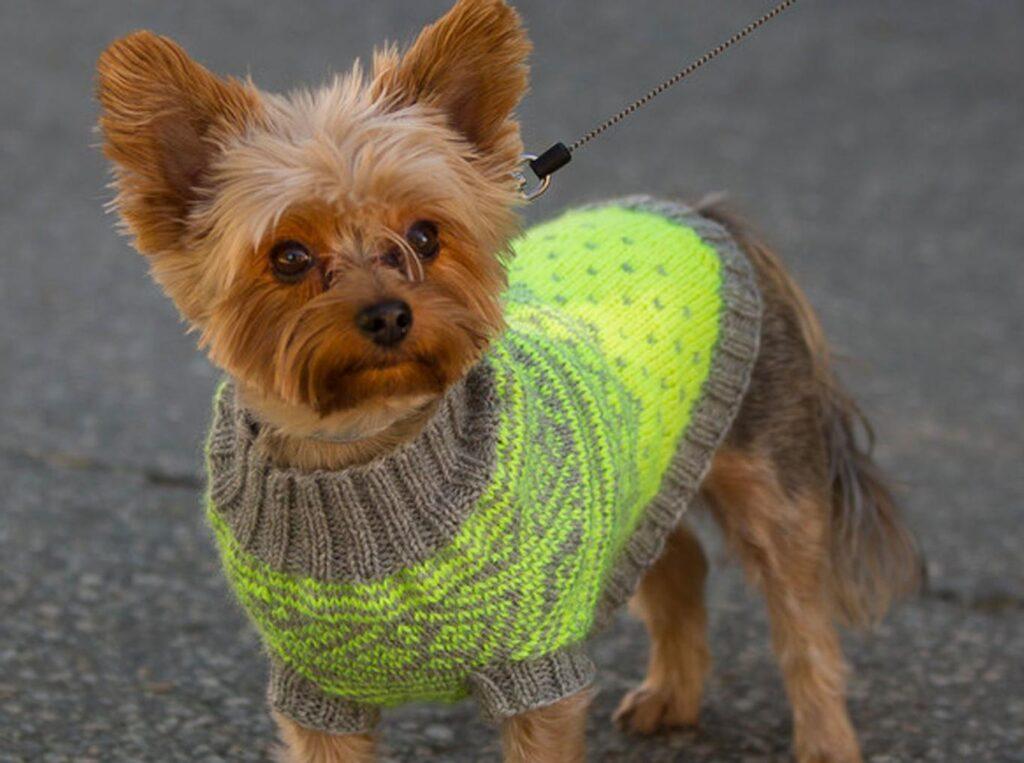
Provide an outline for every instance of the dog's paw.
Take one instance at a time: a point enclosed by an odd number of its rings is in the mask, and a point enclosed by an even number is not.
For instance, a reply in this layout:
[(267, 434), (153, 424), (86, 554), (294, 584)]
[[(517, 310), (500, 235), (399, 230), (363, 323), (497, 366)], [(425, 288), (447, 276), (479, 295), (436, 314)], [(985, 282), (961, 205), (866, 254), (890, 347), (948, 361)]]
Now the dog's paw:
[(796, 763), (862, 763), (862, 758), (854, 730), (844, 718), (834, 723), (826, 723), (809, 730), (805, 727), (797, 730), (794, 749)]
[(862, 758), (858, 750), (850, 750), (846, 751), (834, 751), (817, 753), (803, 754), (797, 753), (795, 758), (798, 763), (862, 763)]
[(659, 687), (643, 684), (625, 694), (613, 716), (613, 721), (624, 731), (635, 734), (648, 735), (675, 728), (697, 725), (699, 713), (699, 698), (691, 699), (681, 696), (679, 690), (672, 687)]

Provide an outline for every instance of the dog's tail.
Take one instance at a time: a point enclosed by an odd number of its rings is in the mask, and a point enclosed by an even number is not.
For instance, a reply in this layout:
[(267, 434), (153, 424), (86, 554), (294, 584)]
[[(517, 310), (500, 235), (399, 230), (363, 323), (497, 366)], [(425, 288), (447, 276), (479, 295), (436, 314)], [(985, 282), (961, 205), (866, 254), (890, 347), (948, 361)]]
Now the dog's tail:
[(827, 452), (831, 506), (829, 518), (830, 539), (831, 593), (841, 618), (850, 625), (867, 625), (879, 620), (895, 600), (916, 590), (924, 580), (924, 569), (916, 542), (903, 521), (890, 487), (872, 456), (874, 434), (869, 421), (833, 372), (831, 353), (820, 323), (805, 295), (785, 270), (777, 256), (713, 201), (699, 206), (700, 213), (726, 227), (753, 263), (762, 278), (769, 279), (775, 292), (791, 305), (811, 359), (821, 425)]
[(924, 567), (914, 538), (902, 520), (901, 513), (883, 473), (872, 457), (874, 435), (870, 424), (856, 403), (830, 372), (821, 384), (821, 410), (827, 445), (832, 505), (830, 521), (832, 582), (833, 597), (846, 621), (855, 625), (868, 625), (881, 619), (893, 601), (916, 590), (924, 579)]

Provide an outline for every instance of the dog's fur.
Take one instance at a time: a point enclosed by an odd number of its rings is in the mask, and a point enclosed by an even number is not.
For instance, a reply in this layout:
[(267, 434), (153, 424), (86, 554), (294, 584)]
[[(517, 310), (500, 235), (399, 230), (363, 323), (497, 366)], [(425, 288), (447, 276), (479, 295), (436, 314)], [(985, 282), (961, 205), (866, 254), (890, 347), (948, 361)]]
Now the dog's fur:
[[(252, 83), (215, 77), (167, 39), (142, 31), (112, 43), (98, 64), (103, 146), (115, 169), (116, 210), (159, 281), (214, 362), (236, 378), (243, 401), (271, 426), (261, 444), (275, 461), (304, 469), (337, 468), (369, 460), (417, 434), (443, 392), (477, 362), (503, 326), (499, 298), (505, 284), (503, 257), (517, 226), (514, 172), (523, 148), (513, 112), (526, 88), (529, 44), (517, 15), (501, 0), (460, 0), (449, 14), (425, 31), (403, 56), (390, 46), (375, 55), (371, 73), (354, 70), (319, 90), (282, 97), (261, 93)], [(772, 253), (716, 208), (700, 210), (731, 230), (755, 267), (765, 306), (760, 355), (741, 411), (703, 486), (701, 495), (748, 574), (766, 595), (774, 643), (793, 709), (797, 760), (854, 762), (861, 758), (843, 697), (845, 669), (833, 621), (862, 624), (880, 617), (894, 598), (917, 584), (918, 558), (887, 488), (857, 435), (863, 417), (833, 376), (824, 335), (805, 299)], [(681, 525), (641, 584), (633, 603), (653, 639), (647, 678), (623, 699), (615, 718), (627, 730), (643, 734), (697, 722), (703, 682), (710, 665), (702, 587), (708, 566), (695, 535)], [(505, 757), (518, 761), (582, 761), (588, 691), (504, 723)], [(372, 759), (374, 739), (364, 736), (330, 736), (278, 716), (284, 761), (334, 763)], [(361, 308), (384, 298), (406, 300), (415, 315), (415, 328), (399, 347), (380, 348), (360, 333), (354, 319)], [(298, 283), (283, 283), (271, 269), (269, 252), (283, 240), (301, 241), (316, 263)], [(440, 230), (441, 255), (421, 263), (402, 235), (417, 220), (432, 220)]]

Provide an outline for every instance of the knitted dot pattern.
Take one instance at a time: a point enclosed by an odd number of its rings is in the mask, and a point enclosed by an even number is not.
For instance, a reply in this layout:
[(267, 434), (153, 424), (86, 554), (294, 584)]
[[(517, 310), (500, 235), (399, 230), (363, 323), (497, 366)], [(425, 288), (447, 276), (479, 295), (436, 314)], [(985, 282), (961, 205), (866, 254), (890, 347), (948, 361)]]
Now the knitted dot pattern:
[(608, 368), (640, 402), (638, 439), (649, 479), (658, 480), (674, 454), (679, 436), (708, 372), (719, 329), (721, 270), (719, 255), (693, 230), (652, 211), (609, 206), (572, 211), (555, 220), (533, 228), (515, 245), (516, 258), (511, 262), (510, 277), (514, 293), (525, 286), (538, 300), (556, 306), (594, 328)]
[(655, 498), (708, 374), (720, 322), (720, 262), (715, 251), (690, 229), (652, 212), (612, 206), (575, 211), (529, 231), (515, 244), (507, 302), (508, 330), (487, 354), (498, 410), (494, 474), (451, 542), (427, 558), (380, 579), (357, 582), (331, 581), (286, 573), (247, 552), (211, 500), (207, 508), (229, 580), (274, 657), (325, 694), (365, 705), (386, 706), (417, 700), (455, 701), (467, 695), (473, 674), (493, 666), (544, 658), (581, 642), (590, 634), (603, 587), (648, 504)]

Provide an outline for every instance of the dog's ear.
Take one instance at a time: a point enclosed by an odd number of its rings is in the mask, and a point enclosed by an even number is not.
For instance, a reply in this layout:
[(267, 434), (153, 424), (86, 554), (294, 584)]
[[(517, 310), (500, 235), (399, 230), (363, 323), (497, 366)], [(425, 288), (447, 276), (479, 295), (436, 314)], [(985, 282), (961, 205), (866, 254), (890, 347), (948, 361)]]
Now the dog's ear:
[(116, 206), (126, 226), (135, 236), (137, 249), (146, 254), (157, 255), (179, 249), (188, 211), (201, 194), (206, 173), (223, 140), (241, 132), (260, 112), (260, 95), (252, 85), (219, 78), (195, 62), (173, 41), (142, 30), (114, 42), (99, 56), (97, 94), (102, 110), (99, 122), (105, 155), (114, 163), (117, 192)]
[(401, 58), (393, 48), (376, 52), (374, 66), (374, 95), (389, 99), (398, 106), (419, 102), (438, 107), (447, 115), (452, 126), (485, 156), (512, 151), (515, 162), (521, 149), (518, 127), (511, 115), (528, 88), (528, 57), (532, 48), (517, 13), (502, 0), (460, 0), (442, 19), (424, 29), (412, 47)]

